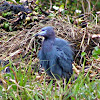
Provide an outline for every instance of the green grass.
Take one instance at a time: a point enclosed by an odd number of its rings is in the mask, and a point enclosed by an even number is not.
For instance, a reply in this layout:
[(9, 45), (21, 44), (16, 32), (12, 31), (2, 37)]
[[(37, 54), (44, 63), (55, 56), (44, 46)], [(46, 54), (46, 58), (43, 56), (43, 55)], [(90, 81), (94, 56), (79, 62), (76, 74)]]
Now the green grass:
[[(39, 72), (37, 71), (36, 73), (34, 69), (32, 73), (32, 58), (31, 56), (28, 64), (25, 65), (25, 59), (23, 59), (17, 69), (14, 65), (14, 67), (12, 67), (12, 63), (10, 60), (10, 64), (6, 65), (3, 69), (9, 65), (12, 72), (4, 74), (0, 73), (0, 78), (3, 82), (3, 84), (0, 84), (0, 100), (9, 100), (7, 99), (14, 100), (99, 100), (100, 98), (100, 79), (96, 79), (96, 76), (90, 78), (90, 71), (92, 68), (92, 63), (87, 73), (84, 72), (86, 57), (85, 59), (85, 55), (83, 55), (84, 59), (83, 63), (83, 67), (78, 76), (76, 80), (75, 79), (75, 71), (73, 74), (67, 85), (66, 84), (63, 88), (63, 80), (56, 80), (56, 82), (53, 81), (53, 79), (48, 79), (46, 74), (44, 73), (40, 75), (36, 74)], [(33, 65), (35, 68), (38, 66)], [(38, 75), (41, 78), (37, 78)], [(99, 76), (100, 74), (100, 73), (98, 74)], [(91, 57), (90, 59), (92, 60)], [(44, 76), (43, 78), (41, 77)], [(37, 63), (36, 61), (35, 63)], [(2, 70), (1, 68), (0, 70)]]
[[(3, 84), (0, 85), (0, 97), (4, 100), (10, 99), (10, 100), (14, 99), (12, 100), (71, 100), (93, 100), (100, 99), (100, 79), (95, 79), (95, 77), (92, 78), (92, 81), (90, 81), (89, 72), (84, 76), (84, 72), (80, 73), (76, 81), (72, 81), (72, 84), (70, 84), (70, 82), (63, 88), (62, 84), (63, 82), (62, 80), (58, 81), (58, 79), (54, 84), (52, 78), (50, 82), (48, 82), (46, 78), (46, 74), (44, 74), (40, 75), (45, 77), (41, 80), (37, 79), (37, 74), (32, 75), (31, 72), (32, 69), (31, 66), (32, 61), (30, 61), (27, 66), (23, 64), (19, 66), (19, 69), (16, 69), (16, 67), (12, 68), (11, 69), (11, 73), (8, 73), (4, 75), (0, 75), (0, 79), (2, 79), (4, 81)], [(73, 73), (72, 79), (74, 78), (74, 74)], [(33, 71), (33, 73), (37, 73), (35, 72)], [(6, 79), (4, 78), (6, 75)], [(25, 62), (23, 61), (22, 61), (23, 63)], [(12, 67), (11, 65), (10, 67)], [(26, 71), (27, 69), (27, 73)]]

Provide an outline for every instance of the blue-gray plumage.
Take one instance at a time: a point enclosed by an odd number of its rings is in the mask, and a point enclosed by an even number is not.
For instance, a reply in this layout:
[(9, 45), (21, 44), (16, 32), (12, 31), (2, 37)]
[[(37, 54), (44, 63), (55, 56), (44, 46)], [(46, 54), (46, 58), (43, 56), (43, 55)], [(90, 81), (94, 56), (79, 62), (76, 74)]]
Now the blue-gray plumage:
[(49, 26), (47, 27), (42, 28), (42, 31), (39, 33), (35, 35), (38, 36), (43, 36), (45, 38), (42, 44), (42, 46), (38, 54), (38, 57), (40, 61), (41, 66), (44, 67), (44, 68), (48, 75), (49, 75), (58, 79), (63, 78), (63, 77), (67, 79), (67, 82), (71, 76), (72, 72), (73, 74), (72, 67), (73, 57), (73, 53), (68, 41), (62, 40), (64, 39), (56, 38), (55, 33), (53, 29), (53, 27)]

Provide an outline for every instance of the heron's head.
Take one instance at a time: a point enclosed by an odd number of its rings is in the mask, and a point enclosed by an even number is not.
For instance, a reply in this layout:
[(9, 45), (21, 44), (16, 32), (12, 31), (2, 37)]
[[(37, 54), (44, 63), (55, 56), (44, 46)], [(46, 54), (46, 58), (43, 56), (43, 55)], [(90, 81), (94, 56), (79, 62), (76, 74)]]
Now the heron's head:
[(38, 33), (34, 36), (42, 36), (47, 39), (51, 39), (50, 38), (52, 39), (55, 38), (55, 33), (53, 29), (53, 27), (49, 26), (42, 28), (40, 33)]

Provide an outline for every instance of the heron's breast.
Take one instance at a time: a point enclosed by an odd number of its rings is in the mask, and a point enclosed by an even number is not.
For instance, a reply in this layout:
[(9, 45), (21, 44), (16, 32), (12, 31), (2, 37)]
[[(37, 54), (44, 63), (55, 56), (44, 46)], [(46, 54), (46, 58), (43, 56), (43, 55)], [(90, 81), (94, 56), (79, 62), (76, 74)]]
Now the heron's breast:
[(53, 50), (53, 42), (51, 41), (44, 41), (43, 45), (42, 46), (43, 52), (46, 53), (44, 52), (49, 52)]

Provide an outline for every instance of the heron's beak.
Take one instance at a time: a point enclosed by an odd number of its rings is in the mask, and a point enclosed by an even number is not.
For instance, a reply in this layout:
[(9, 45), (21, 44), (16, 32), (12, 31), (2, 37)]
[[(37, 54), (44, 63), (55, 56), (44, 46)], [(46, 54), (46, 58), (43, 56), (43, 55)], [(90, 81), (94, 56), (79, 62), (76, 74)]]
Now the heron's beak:
[(46, 31), (41, 31), (41, 32), (36, 34), (35, 37), (39, 36), (43, 36), (43, 38), (46, 34)]

